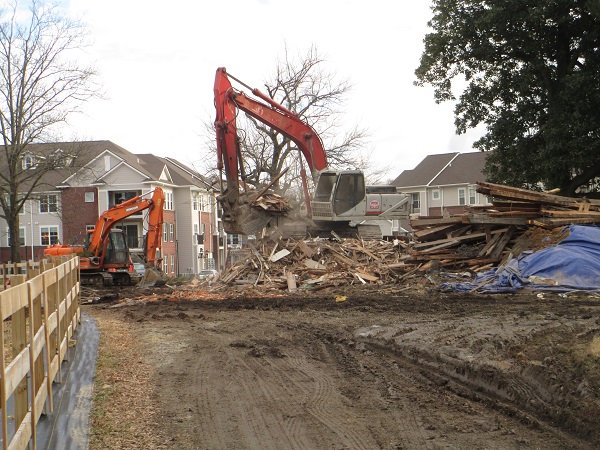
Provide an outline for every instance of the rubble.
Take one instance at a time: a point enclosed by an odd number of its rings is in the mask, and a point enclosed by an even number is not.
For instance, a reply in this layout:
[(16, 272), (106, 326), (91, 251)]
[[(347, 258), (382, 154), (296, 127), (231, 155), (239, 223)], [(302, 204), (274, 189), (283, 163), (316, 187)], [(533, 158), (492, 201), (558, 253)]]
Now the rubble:
[(467, 207), (463, 214), (434, 217), (421, 216), (411, 220), (412, 241), (389, 240), (343, 239), (335, 235), (330, 238), (292, 239), (272, 241), (267, 239), (249, 245), (247, 256), (222, 272), (218, 280), (211, 282), (210, 291), (217, 291), (237, 287), (244, 290), (250, 286), (276, 290), (317, 290), (342, 286), (405, 284), (410, 278), (419, 277), (443, 270), (475, 274), (506, 262), (526, 250), (532, 250), (556, 243), (565, 237), (564, 226), (571, 224), (600, 224), (600, 200), (573, 198), (488, 183), (478, 183), (478, 191), (493, 198), (492, 205)]

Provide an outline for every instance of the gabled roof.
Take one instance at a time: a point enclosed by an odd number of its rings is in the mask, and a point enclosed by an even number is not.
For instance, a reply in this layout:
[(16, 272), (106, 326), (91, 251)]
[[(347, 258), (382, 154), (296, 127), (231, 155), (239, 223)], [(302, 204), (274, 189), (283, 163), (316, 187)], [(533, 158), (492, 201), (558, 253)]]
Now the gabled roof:
[(137, 156), (140, 162), (141, 166), (157, 180), (161, 180), (161, 176), (166, 173), (171, 180), (171, 183), (177, 186), (197, 186), (202, 188), (206, 188), (202, 181), (201, 176), (191, 169), (180, 164), (175, 164), (171, 158), (164, 158), (149, 154), (138, 154)]
[(483, 173), (483, 169), (487, 153), (483, 152), (460, 153), (454, 153), (429, 155), (422, 160), (414, 169), (403, 171), (391, 184), (398, 187), (421, 187), (460, 184), (472, 184), (478, 181), (486, 181)]
[(195, 186), (202, 189), (207, 189), (211, 187), (210, 182), (192, 169), (171, 158), (161, 158), (151, 154), (134, 154), (117, 145), (110, 141), (105, 140), (101, 141), (61, 142), (54, 143), (32, 144), (28, 145), (27, 152), (40, 157), (51, 154), (59, 149), (64, 153), (76, 155), (74, 166), (46, 173), (43, 177), (43, 182), (38, 185), (35, 191), (47, 191), (70, 186), (69, 182), (75, 174), (79, 170), (105, 155), (110, 154), (121, 161), (106, 171), (97, 174), (96, 182), (103, 183), (102, 178), (119, 167), (126, 165), (143, 175), (146, 179), (143, 183), (154, 182), (177, 186)]

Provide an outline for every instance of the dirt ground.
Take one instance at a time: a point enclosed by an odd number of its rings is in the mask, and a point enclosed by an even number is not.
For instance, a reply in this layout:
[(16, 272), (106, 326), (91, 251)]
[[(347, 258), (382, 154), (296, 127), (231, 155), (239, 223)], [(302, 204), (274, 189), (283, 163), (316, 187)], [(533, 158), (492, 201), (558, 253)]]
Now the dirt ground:
[(497, 295), (449, 294), (431, 290), (414, 291), (390, 287), (377, 289), (295, 295), (272, 294), (260, 297), (213, 298), (209, 292), (183, 295), (161, 291), (150, 300), (86, 305), (83, 310), (95, 319), (102, 333), (95, 391), (91, 448), (263, 449), (598, 449), (600, 434), (600, 297), (587, 295), (527, 294)]

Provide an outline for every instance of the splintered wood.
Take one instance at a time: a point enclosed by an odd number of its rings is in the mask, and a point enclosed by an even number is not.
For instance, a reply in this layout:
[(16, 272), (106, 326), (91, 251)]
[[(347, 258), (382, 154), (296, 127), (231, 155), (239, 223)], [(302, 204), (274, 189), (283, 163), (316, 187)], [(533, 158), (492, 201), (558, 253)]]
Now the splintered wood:
[(234, 286), (255, 286), (269, 289), (294, 291), (304, 289), (314, 290), (353, 285), (405, 283), (411, 278), (418, 277), (440, 270), (477, 272), (496, 266), (526, 250), (533, 250), (556, 243), (567, 235), (561, 230), (568, 224), (600, 224), (600, 201), (567, 197), (488, 183), (478, 183), (478, 191), (493, 199), (491, 205), (466, 207), (464, 213), (452, 216), (434, 217), (421, 216), (410, 221), (413, 229), (412, 239), (379, 240), (343, 239), (333, 234), (332, 239), (279, 240), (275, 242), (267, 240), (250, 243), (239, 261), (222, 272), (218, 281), (212, 284), (212, 291)]
[(275, 243), (269, 240), (261, 241), (256, 244), (249, 243), (249, 248), (244, 257), (222, 273), (219, 279), (212, 287), (217, 290), (225, 286), (238, 285), (251, 285), (293, 291), (300, 289), (321, 289), (338, 286), (369, 283), (382, 284), (396, 281), (404, 272), (404, 265), (401, 261), (402, 254), (398, 250), (397, 242), (378, 240), (367, 241), (356, 239), (343, 239), (332, 241), (325, 239), (316, 238), (304, 240), (280, 240)]
[(420, 217), (410, 221), (417, 241), (412, 247), (413, 256), (409, 261), (415, 263), (432, 264), (449, 269), (466, 268), (476, 271), (485, 270), (511, 257), (515, 257), (529, 246), (539, 245), (535, 242), (541, 237), (547, 245), (556, 243), (564, 234), (550, 232), (554, 229), (572, 224), (593, 224), (600, 223), (600, 201), (580, 198), (573, 198), (501, 185), (479, 182), (477, 191), (493, 199), (491, 205), (466, 207), (465, 213), (448, 217)]

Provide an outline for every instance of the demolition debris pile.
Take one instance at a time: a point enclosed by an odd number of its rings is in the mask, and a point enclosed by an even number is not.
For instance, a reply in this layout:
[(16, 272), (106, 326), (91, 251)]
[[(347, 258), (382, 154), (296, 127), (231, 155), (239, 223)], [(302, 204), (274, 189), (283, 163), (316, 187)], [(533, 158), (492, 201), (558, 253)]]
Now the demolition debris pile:
[(250, 245), (243, 257), (221, 274), (220, 279), (212, 284), (212, 290), (218, 290), (236, 285), (241, 286), (255, 285), (275, 289), (319, 289), (348, 285), (405, 283), (409, 279), (439, 270), (481, 272), (517, 256), (524, 250), (534, 250), (557, 243), (567, 235), (564, 226), (572, 224), (600, 224), (600, 201), (567, 197), (488, 183), (478, 183), (478, 191), (492, 198), (492, 205), (468, 207), (463, 214), (440, 217), (419, 217), (412, 220), (413, 240), (382, 240), (340, 239), (334, 234), (331, 239), (279, 240), (275, 242), (264, 240)]

